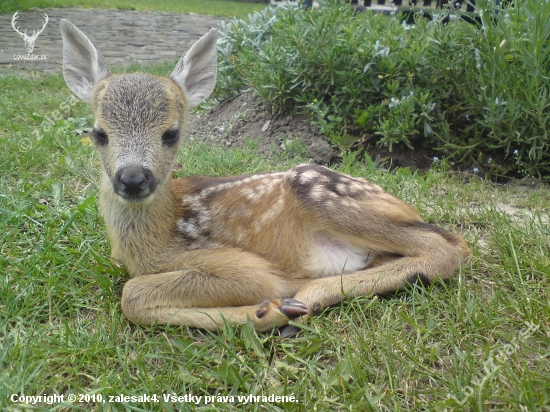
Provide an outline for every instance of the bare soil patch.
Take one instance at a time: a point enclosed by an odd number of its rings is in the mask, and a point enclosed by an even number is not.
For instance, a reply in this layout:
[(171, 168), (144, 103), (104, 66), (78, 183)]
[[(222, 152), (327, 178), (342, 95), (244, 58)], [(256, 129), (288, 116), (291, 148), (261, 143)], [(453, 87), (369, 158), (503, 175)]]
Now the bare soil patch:
[(210, 110), (190, 115), (188, 128), (190, 140), (231, 148), (242, 148), (249, 140), (258, 141), (258, 154), (270, 157), (279, 151), (298, 150), (310, 157), (318, 164), (327, 164), (335, 159), (336, 153), (324, 136), (319, 134), (316, 126), (311, 124), (304, 116), (289, 114), (282, 115), (273, 113), (271, 109), (257, 98), (252, 91), (246, 91), (220, 103)]

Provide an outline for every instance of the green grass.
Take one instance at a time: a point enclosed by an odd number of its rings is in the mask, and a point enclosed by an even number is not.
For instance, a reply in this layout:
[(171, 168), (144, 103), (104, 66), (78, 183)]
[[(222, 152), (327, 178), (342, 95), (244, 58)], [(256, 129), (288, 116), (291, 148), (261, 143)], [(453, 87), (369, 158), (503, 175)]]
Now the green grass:
[(27, 10), (31, 8), (56, 8), (75, 7), (82, 8), (115, 9), (146, 11), (171, 12), (203, 14), (208, 15), (228, 17), (244, 17), (253, 12), (262, 10), (266, 4), (247, 3), (229, 0), (157, 0), (153, 2), (145, 0), (112, 0), (108, 1), (102, 0), (5, 0), (0, 5), (0, 13), (12, 13), (18, 10)]
[[(60, 394), (92, 395), (86, 403), (36, 404), (32, 410), (110, 410), (114, 411), (237, 410), (478, 411), (538, 411), (550, 409), (550, 354), (549, 229), (550, 191), (544, 188), (522, 194), (503, 186), (434, 169), (422, 177), (404, 168), (385, 174), (367, 158), (361, 163), (346, 155), (337, 170), (369, 178), (416, 207), (426, 220), (462, 233), (472, 247), (472, 257), (452, 282), (418, 289), (387, 299), (360, 298), (346, 301), (311, 320), (295, 338), (282, 340), (270, 333), (258, 335), (248, 327), (225, 327), (216, 334), (180, 327), (138, 327), (127, 322), (120, 309), (121, 290), (129, 275), (109, 262), (110, 248), (94, 197), (98, 183), (98, 160), (90, 146), (72, 131), (92, 123), (90, 110), (79, 101), (47, 132), (41, 125), (71, 96), (60, 75), (38, 79), (0, 78), (0, 167), (0, 250), (0, 410), (15, 411), (31, 407), (10, 400), (12, 394), (32, 396)], [(186, 168), (180, 173), (231, 174), (283, 169), (308, 159), (280, 157), (269, 161), (254, 154), (254, 145), (237, 152), (190, 144), (184, 146), (179, 160)], [(111, 403), (93, 402), (93, 396), (158, 394), (160, 403), (121, 402)], [(253, 403), (239, 406), (237, 395), (295, 395), (295, 403)], [(162, 400), (162, 394), (203, 396), (201, 405)], [(508, 215), (496, 207), (504, 204), (528, 209), (533, 215)], [(234, 396), (236, 402), (204, 404), (204, 396)], [(37, 128), (43, 137), (36, 141)], [(162, 66), (154, 72), (168, 71)]]

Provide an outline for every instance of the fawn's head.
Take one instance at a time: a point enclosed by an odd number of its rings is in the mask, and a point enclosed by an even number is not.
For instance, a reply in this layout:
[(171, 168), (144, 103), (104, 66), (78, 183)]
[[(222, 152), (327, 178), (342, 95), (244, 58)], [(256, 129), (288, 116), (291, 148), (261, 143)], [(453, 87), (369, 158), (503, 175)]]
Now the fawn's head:
[(179, 61), (168, 79), (140, 73), (112, 75), (109, 71), (96, 47), (81, 31), (64, 18), (60, 24), (63, 41), (63, 72), (66, 83), (74, 94), (92, 106), (95, 118), (94, 128), (92, 134), (94, 143), (99, 153), (104, 173), (111, 183), (114, 191), (124, 203), (137, 205), (147, 203), (152, 199), (157, 188), (169, 179), (180, 144), (188, 109), (199, 104), (210, 95), (216, 83), (216, 51), (217, 31), (213, 29), (195, 43)]

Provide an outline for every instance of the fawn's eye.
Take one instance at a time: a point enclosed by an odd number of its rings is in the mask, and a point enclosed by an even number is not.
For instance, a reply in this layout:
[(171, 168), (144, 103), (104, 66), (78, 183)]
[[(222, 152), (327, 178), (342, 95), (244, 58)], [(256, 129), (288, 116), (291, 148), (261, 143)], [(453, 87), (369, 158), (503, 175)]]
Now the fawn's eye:
[(162, 138), (162, 142), (165, 144), (170, 146), (174, 144), (178, 141), (180, 136), (179, 131), (180, 130), (168, 130), (163, 134)]
[(108, 144), (109, 140), (106, 133), (104, 131), (96, 129), (93, 129), (92, 134), (92, 135), (98, 144), (103, 145), (104, 145)]

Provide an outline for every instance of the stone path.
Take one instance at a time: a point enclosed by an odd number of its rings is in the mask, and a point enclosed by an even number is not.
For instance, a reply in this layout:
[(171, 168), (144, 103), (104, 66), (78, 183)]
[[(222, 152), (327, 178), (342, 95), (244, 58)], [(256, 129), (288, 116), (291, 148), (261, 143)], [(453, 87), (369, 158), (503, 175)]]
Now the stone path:
[(32, 55), (45, 56), (47, 60), (37, 61), (14, 60), (17, 56), (27, 56), (23, 39), (12, 27), (11, 22), (13, 14), (0, 14), (0, 76), (13, 73), (32, 74), (59, 72), (62, 66), (62, 43), (59, 27), (60, 19), (65, 18), (72, 22), (88, 36), (98, 48), (108, 64), (123, 64), (155, 62), (177, 59), (201, 36), (220, 22), (221, 18), (198, 15), (110, 10), (68, 9), (59, 8), (20, 12), (16, 24), (22, 33), (26, 28), (28, 34), (32, 34), (33, 30), (42, 28), (45, 12), (50, 19), (43, 32), (37, 37)]

